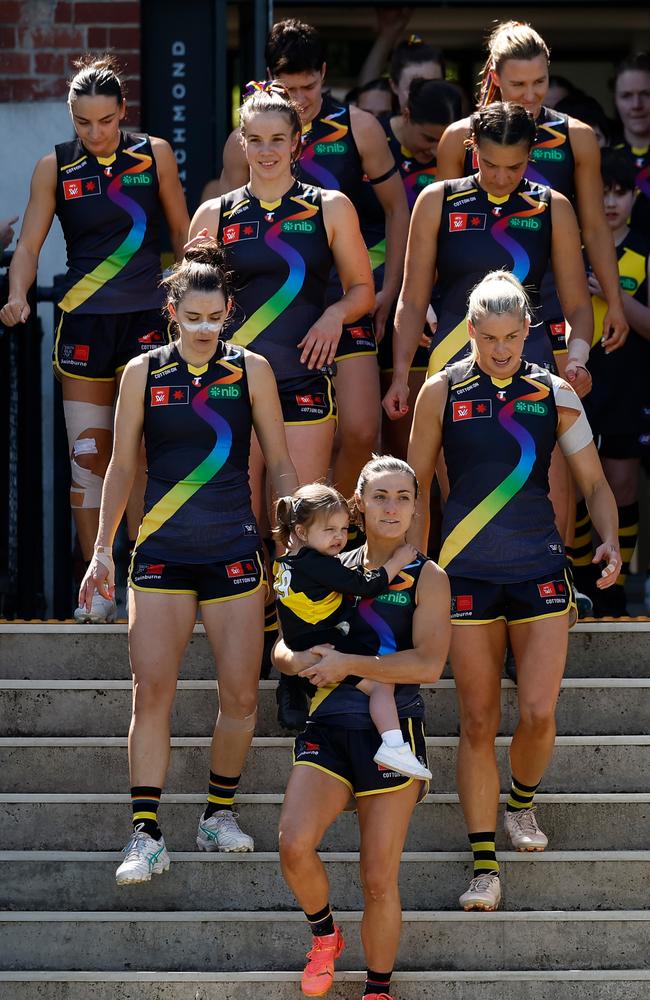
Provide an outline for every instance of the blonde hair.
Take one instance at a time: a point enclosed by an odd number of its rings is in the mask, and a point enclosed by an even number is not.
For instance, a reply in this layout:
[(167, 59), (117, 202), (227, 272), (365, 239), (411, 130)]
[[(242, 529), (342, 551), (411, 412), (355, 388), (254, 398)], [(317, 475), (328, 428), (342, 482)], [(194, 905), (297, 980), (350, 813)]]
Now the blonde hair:
[[(468, 302), (467, 318), (474, 328), (488, 315), (513, 315), (522, 323), (531, 318), (531, 309), (529, 296), (520, 282), (509, 270), (498, 270), (489, 273), (472, 289)], [(479, 354), (475, 338), (471, 338), (470, 354), (472, 363), (476, 362)]]
[(489, 36), (487, 42), (488, 56), (479, 76), (478, 104), (479, 108), (501, 99), (501, 91), (492, 78), (492, 71), (500, 71), (504, 62), (510, 59), (530, 60), (541, 55), (545, 57), (547, 64), (550, 60), (550, 51), (545, 41), (531, 25), (517, 21), (508, 21), (497, 24)]
[(350, 511), (346, 500), (337, 490), (324, 484), (315, 483), (299, 487), (293, 495), (282, 497), (277, 500), (275, 510), (277, 526), (273, 532), (275, 536), (286, 547), (298, 524), (309, 528), (317, 519), (331, 516), (334, 512), (343, 511), (349, 515)]

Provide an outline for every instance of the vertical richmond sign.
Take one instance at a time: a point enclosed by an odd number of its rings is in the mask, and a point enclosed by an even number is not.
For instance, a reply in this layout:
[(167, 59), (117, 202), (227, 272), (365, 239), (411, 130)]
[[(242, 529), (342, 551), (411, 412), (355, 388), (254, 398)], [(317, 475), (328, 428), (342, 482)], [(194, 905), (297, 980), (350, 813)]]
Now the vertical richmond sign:
[(215, 108), (214, 65), (214, 0), (184, 0), (180, 6), (176, 0), (142, 0), (142, 27), (143, 65), (142, 126), (148, 132), (166, 139), (172, 146), (191, 214), (198, 205), (203, 185), (216, 173), (216, 151), (214, 137)]

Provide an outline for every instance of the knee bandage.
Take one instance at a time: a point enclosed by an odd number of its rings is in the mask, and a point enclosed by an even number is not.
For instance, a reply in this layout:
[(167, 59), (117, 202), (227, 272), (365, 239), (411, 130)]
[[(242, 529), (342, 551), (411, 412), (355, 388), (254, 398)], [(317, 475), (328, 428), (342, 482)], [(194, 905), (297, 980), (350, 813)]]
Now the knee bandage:
[(217, 721), (217, 726), (222, 732), (239, 733), (244, 733), (253, 732), (255, 728), (257, 715), (257, 709), (251, 714), (242, 718), (237, 718), (227, 715), (219, 710)]
[(71, 458), (72, 492), (78, 494), (80, 502), (73, 502), (72, 506), (82, 508), (100, 508), (103, 479), (91, 470), (84, 467), (77, 462), (77, 457), (100, 454), (96, 441), (90, 432), (94, 429), (111, 431), (113, 424), (113, 406), (100, 406), (92, 403), (68, 400), (63, 403), (67, 435)]

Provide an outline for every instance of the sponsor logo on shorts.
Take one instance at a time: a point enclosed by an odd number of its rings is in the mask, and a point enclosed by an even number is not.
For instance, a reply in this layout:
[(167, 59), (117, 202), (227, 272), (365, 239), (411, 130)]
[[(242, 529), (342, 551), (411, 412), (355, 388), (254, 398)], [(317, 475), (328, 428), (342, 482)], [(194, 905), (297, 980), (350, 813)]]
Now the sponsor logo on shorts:
[(155, 579), (160, 580), (165, 568), (165, 564), (149, 564), (141, 563), (136, 566), (135, 578), (147, 577), (149, 579)]
[(453, 422), (461, 421), (471, 419), (491, 417), (492, 413), (492, 402), (488, 398), (468, 401), (454, 401), (452, 404), (452, 416)]
[(347, 143), (339, 141), (335, 142), (317, 142), (314, 147), (315, 153), (318, 155), (341, 155), (346, 153), (348, 149)]
[(85, 367), (89, 359), (90, 349), (89, 345), (79, 344), (66, 344), (62, 346), (62, 359), (66, 361), (70, 366)]
[(473, 611), (473, 595), (458, 595), (453, 598), (454, 608), (455, 611), (465, 613)]
[(257, 566), (252, 560), (244, 560), (225, 565), (226, 574), (229, 579), (239, 582), (254, 582), (256, 578)]
[(156, 330), (151, 330), (139, 337), (138, 338), (138, 342), (142, 345), (152, 345), (161, 343), (163, 339), (162, 334)]
[(64, 200), (73, 200), (84, 197), (98, 195), (101, 193), (100, 179), (98, 174), (89, 178), (70, 180), (63, 180)]
[(224, 243), (231, 243), (258, 238), (259, 230), (259, 222), (255, 221), (250, 223), (239, 223), (227, 225), (223, 231), (223, 239)]
[(561, 580), (552, 580), (541, 584), (537, 584), (539, 595), (544, 598), (555, 597), (566, 595), (567, 588), (565, 582)]
[(546, 404), (541, 402), (535, 402), (527, 400), (518, 400), (515, 402), (514, 411), (517, 413), (522, 413), (539, 416), (547, 415), (548, 411), (548, 408)]
[(395, 771), (388, 768), (385, 765), (379, 764), (377, 766), (378, 770), (382, 775), (382, 779), (388, 779), (404, 777), (401, 774)]
[(508, 226), (512, 228), (536, 231), (540, 230), (542, 225), (539, 219), (535, 218), (514, 216), (508, 220)]
[(296, 394), (296, 401), (300, 407), (325, 407), (325, 396), (322, 394)]
[(153, 176), (149, 173), (139, 173), (135, 174), (126, 174), (121, 177), (121, 185), (129, 187), (132, 186), (151, 186), (153, 183)]
[(215, 385), (217, 384), (208, 386), (208, 397), (214, 399), (237, 399), (241, 397), (241, 387), (235, 384), (225, 385)]
[(243, 534), (250, 536), (257, 535), (257, 527), (255, 523), (244, 523), (242, 527)]
[(564, 321), (560, 322), (553, 322), (549, 323), (549, 328), (551, 336), (555, 338), (564, 338), (566, 334), (566, 325)]
[(550, 551), (556, 554), (562, 554), (564, 550), (563, 546), (558, 543), (549, 543), (548, 547)]
[(281, 225), (281, 231), (289, 233), (312, 233), (316, 231), (316, 226), (314, 222), (307, 220), (284, 220)]
[(449, 216), (449, 232), (456, 232), (470, 230), (485, 230), (487, 217), (486, 213), (475, 213), (451, 212)]
[(362, 339), (366, 339), (370, 340), (371, 336), (370, 331), (362, 326), (354, 326), (352, 327), (348, 327), (347, 329), (351, 337), (356, 340)]
[(532, 149), (530, 156), (533, 161), (560, 162), (566, 160), (566, 151), (563, 149), (551, 148), (553, 149), (537, 147)]
[(402, 592), (393, 591), (381, 594), (374, 599), (378, 602), (403, 606), (411, 604), (411, 600), (410, 595)]
[(307, 741), (303, 741), (300, 746), (300, 748), (298, 751), (297, 756), (300, 757), (307, 755), (318, 755), (320, 750), (320, 746), (312, 742)]
[(161, 387), (151, 387), (151, 406), (181, 405), (189, 403), (189, 386), (163, 386)]

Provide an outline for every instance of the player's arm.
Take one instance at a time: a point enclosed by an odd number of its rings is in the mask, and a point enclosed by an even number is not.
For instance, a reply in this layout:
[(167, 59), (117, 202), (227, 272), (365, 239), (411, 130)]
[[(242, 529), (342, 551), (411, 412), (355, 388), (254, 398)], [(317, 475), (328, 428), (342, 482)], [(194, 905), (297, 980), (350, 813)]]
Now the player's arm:
[(408, 540), (423, 552), (427, 551), (429, 528), (429, 501), (431, 486), (436, 465), (442, 445), (442, 419), (448, 392), (448, 382), (446, 373), (441, 372), (426, 381), (420, 391), (416, 402), (408, 449), (408, 463), (414, 470), (419, 487), (415, 513), (408, 535)]
[(554, 389), (558, 412), (557, 440), (572, 474), (585, 499), (591, 519), (601, 540), (592, 560), (594, 564), (606, 563), (596, 584), (601, 590), (614, 584), (622, 566), (618, 538), (618, 513), (615, 499), (605, 476), (584, 410), (580, 401), (569, 385), (556, 377), (554, 381)]
[(436, 178), (440, 181), (464, 177), (464, 169), (466, 149), (464, 143), (469, 131), (469, 119), (465, 118), (453, 123), (446, 128), (438, 145), (436, 157)]
[(197, 209), (189, 225), (188, 242), (199, 237), (211, 236), (216, 238), (219, 230), (220, 214), (221, 201), (219, 197), (203, 202)]
[(366, 570), (363, 566), (347, 567), (335, 557), (324, 556), (319, 553), (307, 553), (301, 563), (301, 568), (313, 581), (328, 587), (334, 592), (352, 595), (362, 598), (374, 598), (384, 591), (391, 580), (417, 557), (417, 551), (412, 545), (405, 545), (400, 547), (382, 567), (372, 570)]
[(114, 594), (114, 569), (112, 557), (112, 547), (114, 538), (124, 513), (138, 467), (144, 420), (144, 396), (148, 371), (148, 359), (146, 355), (131, 360), (126, 366), (121, 380), (116, 409), (112, 455), (104, 478), (99, 516), (99, 524), (92, 559), (79, 589), (79, 606), (85, 606), (89, 611), (95, 589), (106, 598), (112, 598)]
[(246, 351), (245, 361), (252, 407), (252, 416), (253, 424), (260, 446), (271, 483), (273, 498), (293, 494), (299, 485), (297, 476), (288, 450), (282, 413), (275, 377), (267, 360), (259, 355)]
[(25, 323), (30, 314), (30, 308), (27, 302), (27, 294), (36, 277), (39, 254), (53, 221), (56, 205), (57, 166), (55, 153), (49, 153), (37, 163), (32, 176), (29, 201), (26, 209), (19, 239), (9, 270), (9, 292), (7, 302), (0, 312), (0, 321), (7, 326), (13, 326), (21, 322)]
[(567, 358), (564, 370), (564, 375), (581, 398), (591, 390), (591, 377), (585, 366), (588, 360), (593, 336), (593, 310), (585, 273), (578, 225), (574, 210), (569, 202), (563, 195), (553, 191), (551, 202), (552, 228), (552, 240), (551, 255), (554, 279), (563, 314), (570, 328)]
[(374, 308), (374, 287), (367, 250), (361, 235), (357, 213), (349, 199), (341, 192), (322, 190), (323, 219), (335, 264), (344, 293), (342, 298), (328, 306), (297, 346), (302, 351), (300, 360), (311, 370), (333, 363), (344, 323), (352, 323)]
[(326, 646), (314, 646), (311, 652), (318, 652), (322, 658), (315, 664), (299, 672), (318, 687), (339, 683), (349, 674), (384, 683), (405, 684), (435, 683), (443, 671), (449, 648), (451, 632), (450, 615), (450, 590), (447, 575), (434, 563), (428, 560), (422, 569), (418, 583), (412, 629), (412, 645), (410, 649), (381, 656), (369, 656), (341, 653)]
[(622, 302), (614, 241), (604, 213), (602, 180), (600, 170), (600, 150), (592, 128), (574, 119), (569, 120), (569, 137), (575, 161), (576, 208), (583, 240), (593, 270), (601, 286), (608, 309), (603, 321), (603, 342), (611, 350), (623, 346), (629, 329)]
[(352, 131), (360, 154), (363, 168), (383, 209), (385, 217), (386, 249), (384, 278), (382, 290), (377, 293), (375, 309), (375, 326), (378, 339), (383, 336), (386, 320), (400, 289), (409, 223), (409, 214), (405, 191), (383, 129), (372, 115), (352, 106), (350, 110)]
[(383, 400), (383, 406), (390, 419), (398, 419), (408, 412), (408, 379), (411, 365), (423, 331), (437, 267), (438, 240), (444, 193), (444, 184), (436, 183), (423, 190), (416, 201), (411, 219), (406, 255), (404, 277), (396, 312), (393, 336), (393, 376), (391, 385)]
[(183, 257), (183, 250), (188, 230), (189, 218), (184, 192), (179, 178), (178, 167), (174, 154), (168, 142), (159, 138), (151, 137), (151, 143), (157, 169), (159, 184), (159, 196), (167, 224), (172, 245), (176, 260), (180, 261)]

